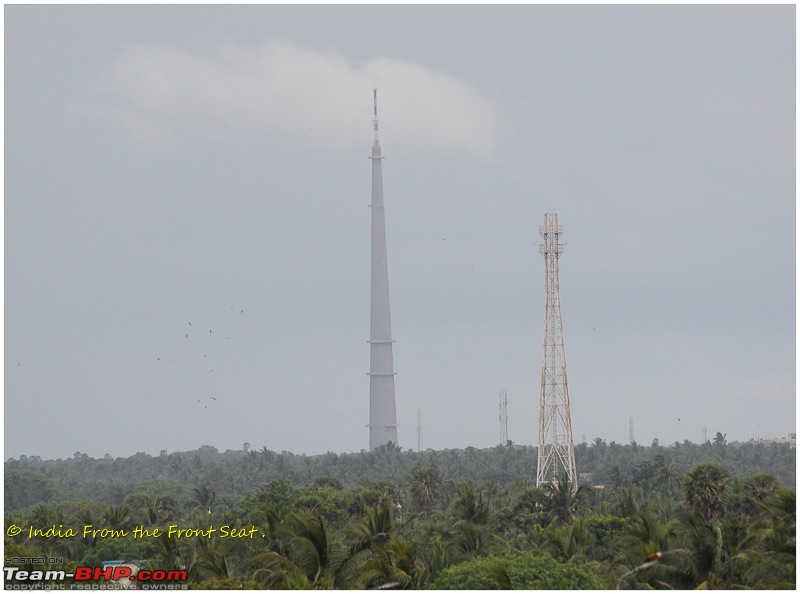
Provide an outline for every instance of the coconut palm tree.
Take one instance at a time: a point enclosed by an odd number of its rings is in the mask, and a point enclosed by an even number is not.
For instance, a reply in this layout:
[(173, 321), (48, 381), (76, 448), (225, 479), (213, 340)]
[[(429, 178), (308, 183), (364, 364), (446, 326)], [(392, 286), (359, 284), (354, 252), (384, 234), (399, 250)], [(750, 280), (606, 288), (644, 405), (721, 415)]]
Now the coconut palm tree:
[(565, 561), (576, 560), (581, 561), (585, 560), (590, 541), (590, 535), (588, 527), (583, 519), (577, 518), (567, 524), (556, 527), (550, 527), (546, 533), (549, 537), (544, 546), (554, 557), (559, 558)]
[(619, 493), (620, 491), (628, 482), (618, 465), (614, 465), (610, 470), (608, 475), (611, 491), (615, 494)]
[(451, 535), (452, 545), (457, 557), (461, 560), (470, 560), (484, 549), (487, 537), (485, 528), (472, 522), (465, 520), (459, 520), (453, 525)]
[(216, 497), (216, 492), (210, 490), (204, 485), (199, 485), (193, 488), (193, 496), (196, 503), (195, 509), (200, 509), (204, 512), (210, 514), (212, 513)]
[(350, 524), (348, 528), (348, 533), (356, 538), (358, 542), (363, 543), (366, 547), (371, 546), (374, 541), (382, 543), (387, 541), (393, 528), (392, 513), (388, 506), (384, 504), (373, 507), (368, 510), (365, 518)]
[(166, 569), (167, 570), (185, 568), (184, 557), (181, 549), (186, 548), (180, 544), (180, 539), (168, 538), (164, 533), (160, 536), (154, 538), (156, 558), (151, 562), (152, 568)]
[(717, 522), (707, 520), (701, 513), (693, 512), (675, 522), (673, 532), (677, 547), (663, 552), (657, 552), (647, 557), (643, 563), (619, 579), (634, 579), (640, 583), (646, 583), (653, 587), (672, 589), (694, 589), (725, 588), (725, 584), (716, 574), (722, 562), (723, 546), (722, 535)]
[(628, 563), (639, 563), (653, 555), (669, 548), (670, 532), (667, 524), (661, 521), (650, 512), (640, 512), (629, 518), (626, 524), (625, 533), (620, 539)]
[(591, 494), (591, 487), (584, 485), (575, 486), (565, 474), (556, 482), (545, 484), (545, 492), (547, 496), (545, 510), (553, 521), (557, 523), (568, 523), (580, 510), (586, 506), (588, 498)]
[(354, 579), (360, 566), (372, 556), (374, 547), (384, 545), (390, 537), (393, 529), (392, 513), (388, 505), (380, 504), (367, 510), (365, 517), (359, 520), (355, 520), (345, 529), (345, 538), (352, 541), (346, 548), (345, 556), (340, 560), (336, 574), (335, 587), (340, 588), (347, 587), (348, 583)]
[(432, 581), (442, 570), (450, 566), (454, 563), (453, 545), (441, 538), (437, 538), (424, 544), (421, 551), (424, 565)]
[(133, 526), (133, 522), (130, 516), (130, 510), (128, 506), (123, 504), (118, 506), (110, 505), (103, 516), (103, 522), (105, 527), (116, 530), (125, 530), (130, 528)]
[(628, 484), (621, 489), (617, 494), (615, 499), (613, 508), (616, 514), (620, 517), (631, 517), (640, 512), (643, 506), (644, 497), (641, 489), (633, 484)]
[(756, 521), (754, 528), (761, 548), (756, 561), (746, 574), (747, 584), (753, 587), (764, 588), (764, 587), (788, 589), (796, 587), (796, 490), (788, 488), (778, 488), (772, 495), (768, 496), (761, 505), (763, 513), (762, 518)]
[(408, 589), (419, 590), (424, 589), (430, 578), (430, 574), (422, 559), (418, 555), (417, 546), (403, 536), (395, 535), (384, 545), (377, 548), (369, 559), (359, 568), (356, 586), (361, 588), (394, 589)]
[(171, 495), (155, 497), (143, 492), (138, 492), (126, 497), (124, 504), (129, 506), (136, 516), (138, 521), (148, 526), (154, 526), (160, 523), (174, 520), (177, 514), (177, 503)]
[(299, 587), (330, 588), (334, 585), (335, 571), (328, 532), (322, 519), (318, 514), (311, 512), (293, 512), (276, 530), (277, 551), (273, 550), (263, 551), (257, 554), (251, 559), (251, 563), (259, 568), (253, 574), (253, 580), (264, 580), (270, 588), (281, 585), (294, 589)]
[(511, 514), (504, 514), (502, 510), (496, 514), (495, 521), (505, 519), (509, 527), (508, 531), (509, 537), (518, 532), (526, 533), (535, 524), (544, 525), (549, 519), (547, 512), (548, 503), (548, 496), (544, 489), (537, 487), (528, 487), (518, 496), (511, 507)]
[(191, 574), (194, 569), (198, 576), (207, 577), (225, 578), (232, 577), (231, 565), (231, 556), (229, 553), (230, 541), (221, 539), (196, 538), (191, 541), (192, 553), (192, 559), (189, 570)]
[(653, 486), (657, 488), (665, 488), (671, 493), (677, 491), (681, 485), (681, 476), (676, 466), (672, 463), (667, 461), (663, 454), (656, 454), (653, 458), (654, 470), (653, 479)]
[(483, 493), (481, 489), (476, 489), (472, 482), (468, 482), (461, 487), (458, 499), (451, 505), (450, 512), (454, 519), (466, 521), (476, 524), (484, 525), (489, 521), (489, 506), (483, 500)]

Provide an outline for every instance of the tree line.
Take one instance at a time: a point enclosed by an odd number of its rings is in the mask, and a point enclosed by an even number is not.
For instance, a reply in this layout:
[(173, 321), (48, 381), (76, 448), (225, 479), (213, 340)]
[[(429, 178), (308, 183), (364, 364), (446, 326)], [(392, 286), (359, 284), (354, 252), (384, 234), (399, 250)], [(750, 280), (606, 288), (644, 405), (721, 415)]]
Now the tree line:
[[(41, 503), (55, 504), (62, 500), (77, 500), (87, 497), (118, 505), (132, 492), (140, 490), (156, 495), (167, 493), (185, 499), (193, 486), (202, 484), (230, 502), (266, 483), (277, 480), (286, 480), (295, 485), (306, 485), (323, 476), (337, 478), (348, 488), (365, 479), (389, 479), (400, 484), (414, 467), (436, 465), (446, 480), (466, 480), (504, 484), (520, 479), (536, 478), (537, 448), (509, 443), (491, 448), (476, 448), (416, 451), (403, 449), (390, 444), (368, 452), (341, 454), (331, 452), (312, 456), (252, 448), (246, 442), (240, 450), (217, 451), (213, 446), (204, 446), (194, 451), (169, 453), (163, 450), (156, 456), (140, 453), (124, 458), (93, 458), (79, 451), (67, 459), (43, 460), (37, 456), (22, 456), (5, 461), (5, 510), (15, 510)], [(655, 471), (651, 461), (659, 454), (668, 463), (673, 474), (682, 474), (699, 461), (711, 461), (725, 466), (733, 476), (747, 476), (762, 472), (770, 473), (785, 485), (795, 485), (795, 450), (785, 445), (756, 443), (726, 444), (721, 433), (713, 440), (700, 445), (687, 441), (661, 446), (656, 439), (651, 446), (608, 442), (598, 437), (590, 443), (575, 444), (576, 467), (584, 482), (600, 485), (618, 485), (626, 479), (642, 487)]]

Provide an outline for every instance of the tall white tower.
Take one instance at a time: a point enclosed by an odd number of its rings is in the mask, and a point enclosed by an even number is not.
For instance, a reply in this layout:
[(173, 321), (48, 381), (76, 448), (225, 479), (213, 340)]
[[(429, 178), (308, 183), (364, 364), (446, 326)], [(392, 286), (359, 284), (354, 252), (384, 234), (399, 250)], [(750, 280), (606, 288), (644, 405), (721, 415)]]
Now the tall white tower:
[(545, 260), (545, 309), (538, 451), (537, 486), (556, 481), (566, 476), (573, 485), (577, 487), (577, 479), (572, 431), (560, 303), (558, 262), (564, 246), (558, 242), (564, 229), (558, 224), (557, 213), (547, 213), (539, 232), (545, 241), (539, 248)]
[(397, 430), (393, 360), (393, 341), (391, 335), (388, 272), (382, 175), (382, 162), (381, 148), (378, 137), (377, 88), (373, 90), (374, 107), (374, 141), (370, 158), (372, 162), (371, 235), (371, 304), (370, 347), (370, 398), (369, 445), (370, 450), (390, 442), (398, 443)]

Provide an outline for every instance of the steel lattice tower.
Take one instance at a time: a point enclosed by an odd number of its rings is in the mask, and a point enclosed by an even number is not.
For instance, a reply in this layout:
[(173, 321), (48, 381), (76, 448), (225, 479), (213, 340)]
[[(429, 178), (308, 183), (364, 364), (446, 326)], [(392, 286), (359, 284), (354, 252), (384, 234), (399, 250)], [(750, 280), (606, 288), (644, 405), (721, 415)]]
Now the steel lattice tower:
[(381, 445), (391, 442), (398, 443), (397, 430), (393, 360), (389, 295), (388, 272), (382, 176), (382, 162), (381, 148), (378, 137), (377, 88), (373, 90), (374, 107), (374, 141), (370, 158), (372, 162), (371, 235), (371, 304), (370, 347), (370, 396), (369, 449), (372, 450)]
[(556, 481), (565, 475), (573, 485), (577, 485), (565, 356), (559, 290), (559, 273), (558, 262), (564, 246), (558, 242), (564, 228), (558, 224), (557, 213), (547, 213), (540, 233), (545, 242), (539, 248), (545, 260), (545, 310), (538, 449), (537, 486)]

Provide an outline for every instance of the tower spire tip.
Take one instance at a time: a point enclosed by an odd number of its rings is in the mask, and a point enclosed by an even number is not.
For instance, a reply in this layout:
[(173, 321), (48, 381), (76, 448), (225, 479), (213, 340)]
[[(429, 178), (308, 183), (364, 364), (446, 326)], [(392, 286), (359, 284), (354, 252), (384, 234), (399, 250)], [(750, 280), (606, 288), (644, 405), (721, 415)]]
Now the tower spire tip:
[(374, 146), (377, 147), (379, 146), (378, 133), (378, 127), (377, 104), (377, 87), (373, 87), (374, 111), (374, 117), (373, 121), (374, 135)]

